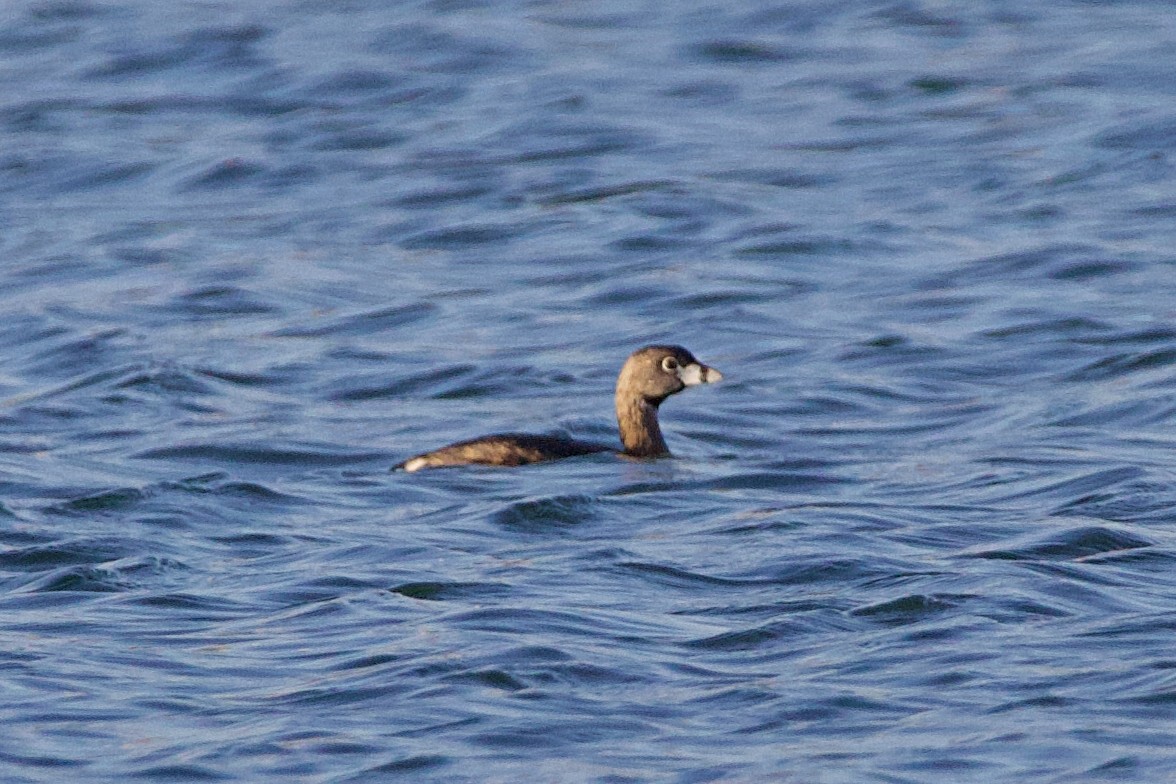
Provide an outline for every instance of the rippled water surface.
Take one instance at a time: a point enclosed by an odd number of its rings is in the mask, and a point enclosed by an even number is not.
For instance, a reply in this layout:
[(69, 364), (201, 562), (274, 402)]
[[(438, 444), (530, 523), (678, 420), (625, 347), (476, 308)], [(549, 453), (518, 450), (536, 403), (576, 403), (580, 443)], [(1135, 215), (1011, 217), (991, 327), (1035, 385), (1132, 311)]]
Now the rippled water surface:
[[(709, 2), (152, 2), (13, 1), (0, 28), (0, 691), (0, 777), (6, 782), (117, 781), (1083, 782), (1176, 780), (1176, 79), (1176, 12), (1166, 3)], [(480, 433), (523, 429), (613, 440), (612, 379), (630, 350), (650, 342), (680, 342), (726, 374), (723, 383), (678, 395), (662, 408), (673, 459), (641, 463), (600, 455), (513, 470), (388, 471), (411, 453)]]

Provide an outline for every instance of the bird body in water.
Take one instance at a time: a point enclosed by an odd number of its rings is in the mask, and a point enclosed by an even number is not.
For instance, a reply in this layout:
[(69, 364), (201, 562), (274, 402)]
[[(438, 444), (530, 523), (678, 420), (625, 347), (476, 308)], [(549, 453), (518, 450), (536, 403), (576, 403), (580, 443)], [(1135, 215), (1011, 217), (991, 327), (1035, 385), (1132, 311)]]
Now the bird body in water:
[[(636, 458), (656, 458), (670, 455), (660, 429), (657, 409), (666, 398), (690, 386), (718, 381), (723, 377), (717, 370), (701, 363), (684, 347), (670, 345), (652, 345), (632, 353), (622, 368), (617, 381), (615, 398), (616, 412), (622, 446), (621, 455)], [(410, 472), (426, 468), (467, 465), (513, 466), (596, 453), (618, 451), (609, 446), (562, 437), (519, 433), (501, 433), (459, 442), (408, 459), (395, 467)]]

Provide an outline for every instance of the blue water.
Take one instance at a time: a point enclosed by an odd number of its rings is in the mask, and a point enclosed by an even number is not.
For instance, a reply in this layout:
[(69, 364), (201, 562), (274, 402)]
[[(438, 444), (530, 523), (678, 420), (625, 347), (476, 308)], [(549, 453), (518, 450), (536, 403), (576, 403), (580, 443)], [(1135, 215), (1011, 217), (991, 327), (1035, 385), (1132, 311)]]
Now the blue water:
[[(1160, 782), (1176, 780), (1176, 53), (1176, 10), (1160, 2), (525, 2), (160, 3), (144, 0), (16, 0), (5, 4), (0, 38), (0, 777), (5, 783), (81, 781), (436, 782)], [(683, 343), (726, 378), (666, 402), (662, 422), (675, 459), (644, 463), (597, 456), (513, 470), (388, 471), (401, 458), (452, 440), (508, 429), (614, 439), (611, 386), (627, 353), (650, 342)]]

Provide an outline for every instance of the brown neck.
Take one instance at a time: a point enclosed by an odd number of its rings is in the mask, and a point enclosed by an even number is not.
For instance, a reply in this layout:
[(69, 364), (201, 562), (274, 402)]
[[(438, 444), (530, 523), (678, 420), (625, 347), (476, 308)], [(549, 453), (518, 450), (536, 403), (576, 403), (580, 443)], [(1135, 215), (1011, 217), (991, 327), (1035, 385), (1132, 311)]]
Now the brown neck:
[(657, 405), (649, 402), (639, 396), (623, 395), (618, 391), (616, 398), (616, 410), (621, 439), (624, 446), (624, 454), (636, 457), (654, 457), (668, 455), (669, 451), (662, 436), (659, 425)]

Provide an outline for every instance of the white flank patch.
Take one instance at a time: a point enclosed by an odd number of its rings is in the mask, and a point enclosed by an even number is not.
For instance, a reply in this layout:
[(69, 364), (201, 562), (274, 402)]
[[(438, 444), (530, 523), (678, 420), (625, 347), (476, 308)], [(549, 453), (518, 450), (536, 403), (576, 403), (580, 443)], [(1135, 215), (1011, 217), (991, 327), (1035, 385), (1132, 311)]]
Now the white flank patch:
[(413, 458), (405, 462), (402, 469), (407, 472), (414, 472), (429, 465), (423, 457), (416, 457), (418, 458)]

